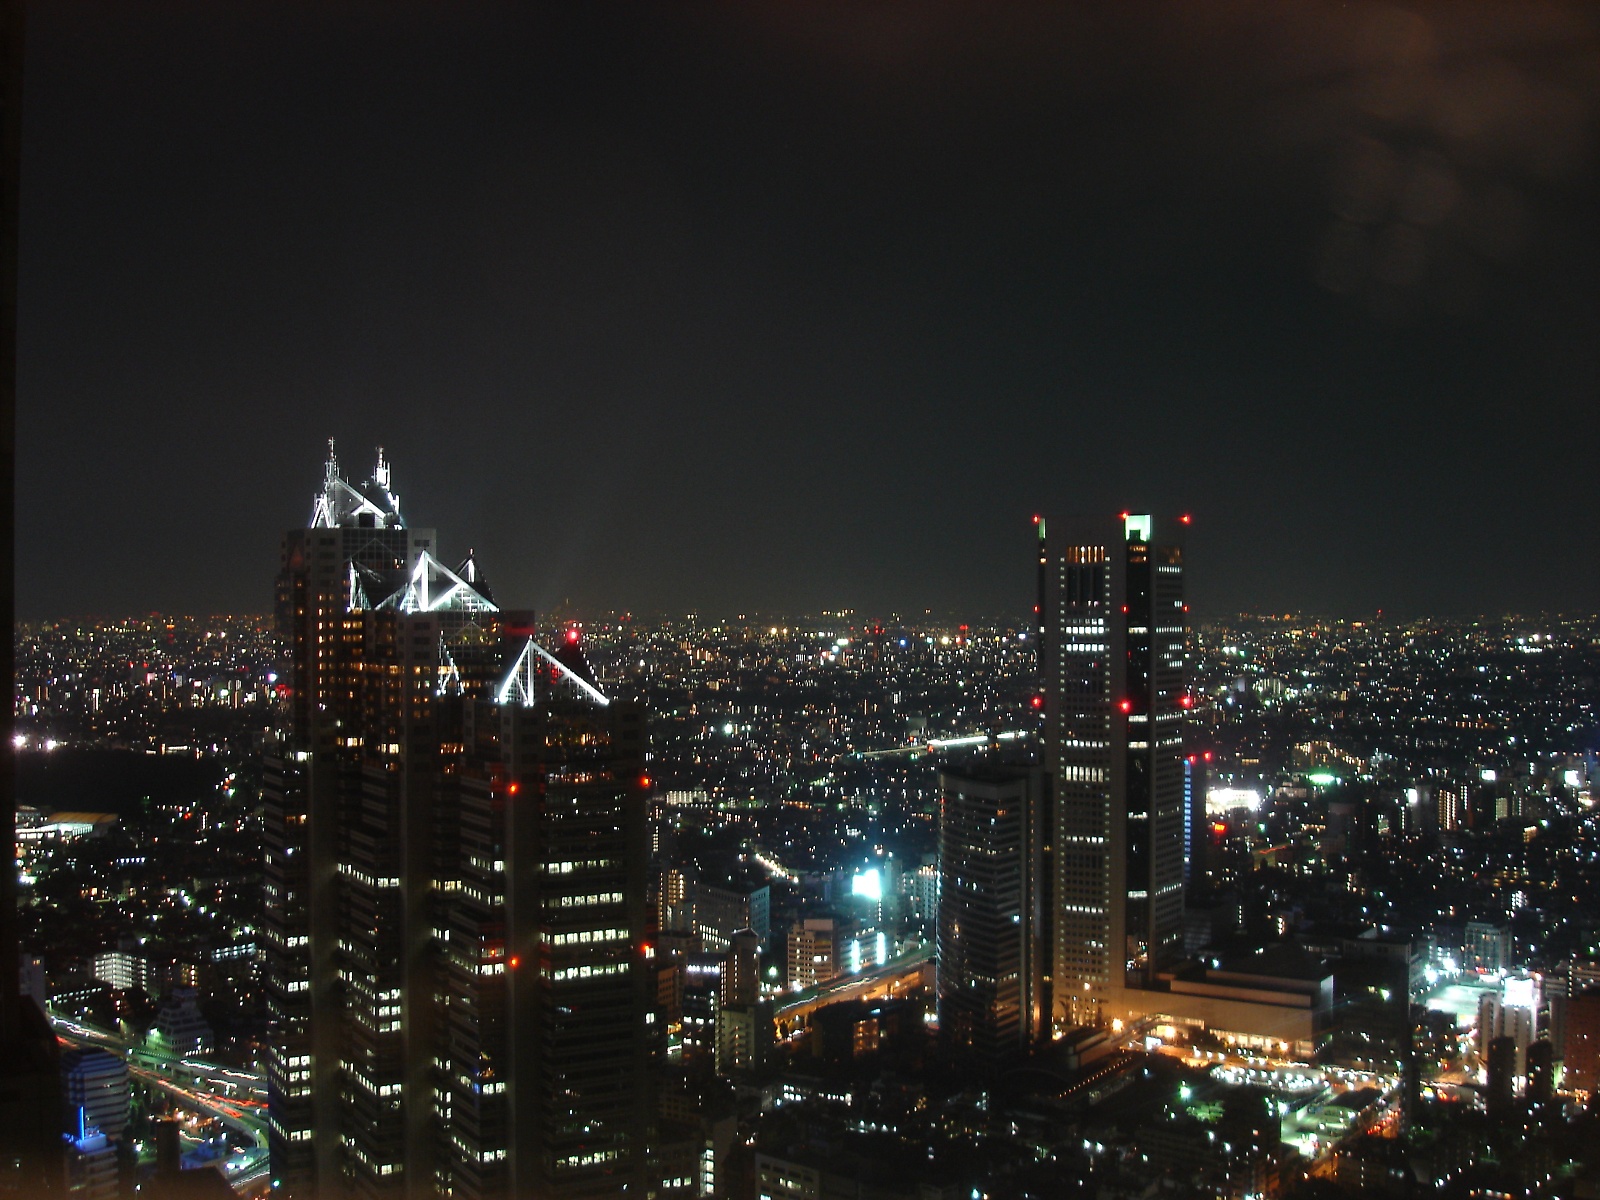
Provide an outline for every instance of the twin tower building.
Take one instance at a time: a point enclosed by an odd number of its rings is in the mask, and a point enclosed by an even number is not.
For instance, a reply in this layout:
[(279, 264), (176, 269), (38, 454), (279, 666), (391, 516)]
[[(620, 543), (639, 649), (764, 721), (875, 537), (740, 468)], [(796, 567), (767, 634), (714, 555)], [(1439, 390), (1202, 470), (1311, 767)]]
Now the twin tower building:
[(980, 766), (941, 775), (939, 958), (940, 1026), (951, 1048), (979, 1067), (1008, 1065), (1036, 1045), (1081, 1026), (1112, 1026), (1171, 1008), (1164, 973), (1183, 959), (1185, 844), (1193, 797), (1183, 742), (1190, 708), (1183, 550), (1186, 516), (1170, 521), (1126, 513), (1105, 519), (1035, 520), (1038, 539), (1037, 631), (1042, 688), (1035, 701), (1043, 716), (1039, 756), (1033, 769)]
[(274, 1195), (285, 1197), (607, 1197), (643, 1193), (648, 1128), (645, 888), (648, 779), (643, 711), (600, 691), (574, 634), (542, 645), (529, 614), (501, 610), (472, 557), (447, 567), (432, 531), (406, 523), (383, 455), (364, 484), (346, 479), (331, 447), (309, 524), (284, 536), (276, 602), (286, 661), (279, 673), (287, 719), (264, 761), (269, 1130)]
[[(406, 523), (382, 453), (366, 482), (347, 479), (331, 447), (308, 525), (285, 534), (275, 601), (286, 660), (279, 672), (285, 721), (264, 759), (269, 1135), (275, 1196), (321, 1200), (370, 1197), (575, 1198), (646, 1194), (650, 1177), (650, 1006), (646, 906), (648, 790), (644, 712), (601, 691), (573, 634), (543, 645), (529, 613), (501, 610), (471, 554), (447, 567), (433, 532)], [(1139, 1000), (1182, 951), (1187, 686), (1181, 526), (1128, 514), (1102, 522), (1037, 522), (1043, 737), (1035, 769), (950, 772), (941, 779), (940, 1024), (958, 1051), (998, 1064), (1066, 1029), (1144, 1012)]]

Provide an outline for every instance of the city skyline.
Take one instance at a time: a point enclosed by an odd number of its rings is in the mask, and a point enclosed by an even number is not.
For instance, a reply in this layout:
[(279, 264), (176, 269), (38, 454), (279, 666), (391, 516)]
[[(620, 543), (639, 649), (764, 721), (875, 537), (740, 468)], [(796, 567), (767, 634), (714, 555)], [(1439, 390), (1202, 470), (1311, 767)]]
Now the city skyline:
[[(1430, 626), (1248, 619), (1183, 641), (1184, 522), (1134, 513), (1039, 523), (1037, 624), (857, 630), (636, 622), (578, 629), (507, 610), (483, 574), (396, 502), (409, 477), (380, 455), (369, 477), (330, 452), (307, 524), (284, 535), (277, 638), (257, 619), (152, 619), (38, 629), (18, 643), (24, 995), (45, 1000), (60, 1036), (95, 1053), (96, 1099), (64, 1058), (69, 1174), (111, 1195), (119, 1170), (159, 1185), (174, 1170), (223, 1194), (297, 1196), (615, 1194), (620, 1171), (670, 1199), (804, 1200), (873, 1181), (890, 1197), (1065, 1196), (1114, 1174), (1124, 1194), (1144, 1194), (1165, 1171), (1198, 1178), (1205, 1197), (1299, 1196), (1294, 1180), (1332, 1179), (1350, 1195), (1399, 1154), (1462, 1194), (1482, 1180), (1594, 1165), (1570, 1137), (1595, 1118), (1557, 1064), (1590, 1079), (1600, 933), (1589, 910), (1600, 834), (1594, 703), (1595, 620)], [(47, 797), (103, 794), (79, 781), (94, 759), (149, 767), (113, 812), (66, 812)], [(1481, 1166), (1460, 1158), (1449, 1137), (1530, 1152)], [(1082, 953), (1114, 942), (1128, 957), (1095, 966)], [(47, 759), (79, 769), (48, 781)], [(1193, 848), (1179, 824), (1204, 818)]]
[(1600, 514), (1590, 496), (1600, 370), (1600, 13), (1576, 0), (1226, 0), (1064, 8), (1047, 0), (573, 5), (35, 0), (22, 73), (22, 0), (0, 0), (5, 129), (3, 375), (14, 421), (8, 808), (0, 1196), (249, 1200), (954, 1200), (1581, 1197), (1600, 1185)]
[[(972, 4), (893, 13), (847, 7), (682, 10), (480, 7), (447, 20), (428, 8), (141, 7), (62, 2), (32, 13), (23, 153), (18, 396), (18, 611), (22, 615), (255, 608), (259, 562), (292, 512), (262, 481), (315, 470), (309, 430), (365, 457), (375, 439), (406, 469), (410, 502), (448, 528), (471, 529), (499, 581), (541, 611), (560, 601), (637, 610), (1027, 611), (1030, 580), (1015, 570), (1034, 511), (1190, 511), (1196, 616), (1248, 610), (1410, 614), (1578, 609), (1600, 589), (1593, 511), (1580, 492), (1596, 424), (1593, 127), (1593, 14), (1575, 4), (1312, 8), (1276, 15), (1234, 4), (1203, 20), (1159, 7), (1075, 14), (1024, 6), (1003, 24)], [(1105, 449), (1067, 475), (1059, 467), (1085, 438)], [(480, 464), (457, 486), (443, 463)]]

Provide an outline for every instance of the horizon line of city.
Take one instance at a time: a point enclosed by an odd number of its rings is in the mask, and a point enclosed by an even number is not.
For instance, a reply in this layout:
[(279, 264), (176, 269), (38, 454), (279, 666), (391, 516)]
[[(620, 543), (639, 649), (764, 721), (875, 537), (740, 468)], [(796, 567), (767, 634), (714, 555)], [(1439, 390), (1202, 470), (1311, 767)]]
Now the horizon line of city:
[[(849, 608), (825, 609), (812, 612), (746, 611), (712, 616), (700, 609), (667, 610), (593, 609), (558, 604), (546, 610), (532, 609), (539, 620), (576, 625), (696, 623), (712, 628), (741, 623), (754, 628), (845, 620), (870, 625), (884, 624), (941, 626), (953, 623), (994, 627), (1033, 625), (1033, 614), (1003, 614), (924, 610), (920, 615)], [(1439, 612), (1345, 614), (1307, 610), (1279, 612), (1242, 610), (1220, 614), (1195, 614), (1189, 625), (1197, 629), (1243, 621), (1344, 625), (1355, 627), (1521, 623), (1539, 621), (1573, 622), (1600, 618), (1600, 609), (1542, 609), (1451, 613)], [(99, 624), (161, 619), (194, 622), (221, 621), (274, 621), (271, 611), (180, 611), (155, 608), (133, 612), (87, 612), (38, 617), (18, 617), (13, 624), (16, 630), (72, 624)]]

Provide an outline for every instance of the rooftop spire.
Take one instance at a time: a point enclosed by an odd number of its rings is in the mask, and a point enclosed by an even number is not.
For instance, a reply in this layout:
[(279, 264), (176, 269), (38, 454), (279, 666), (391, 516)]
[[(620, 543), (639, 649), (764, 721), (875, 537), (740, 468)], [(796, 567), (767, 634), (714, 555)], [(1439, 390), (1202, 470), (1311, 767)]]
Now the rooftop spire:
[(382, 448), (378, 448), (376, 465), (371, 482), (356, 486), (346, 480), (339, 465), (334, 439), (329, 438), (322, 487), (314, 499), (311, 527), (324, 528), (348, 527), (364, 524), (382, 528), (403, 527), (398, 498), (391, 491), (392, 472)]

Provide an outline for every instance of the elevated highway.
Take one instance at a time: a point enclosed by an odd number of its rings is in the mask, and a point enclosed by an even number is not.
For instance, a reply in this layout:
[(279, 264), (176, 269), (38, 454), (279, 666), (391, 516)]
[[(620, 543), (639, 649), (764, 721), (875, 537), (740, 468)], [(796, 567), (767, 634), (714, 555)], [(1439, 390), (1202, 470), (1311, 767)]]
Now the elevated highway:
[(818, 1008), (844, 1001), (890, 997), (903, 994), (923, 983), (934, 949), (931, 944), (925, 944), (900, 955), (880, 967), (827, 981), (783, 998), (775, 1005), (774, 1018), (781, 1031), (803, 1026), (808, 1016)]
[(227, 1158), (224, 1173), (236, 1190), (247, 1190), (259, 1184), (267, 1172), (265, 1085), (259, 1073), (241, 1071), (193, 1056), (163, 1054), (118, 1033), (56, 1016), (50, 1018), (60, 1040), (67, 1044), (104, 1049), (121, 1055), (128, 1064), (130, 1076), (161, 1090), (183, 1106), (217, 1119), (224, 1125), (249, 1139), (250, 1148)]

